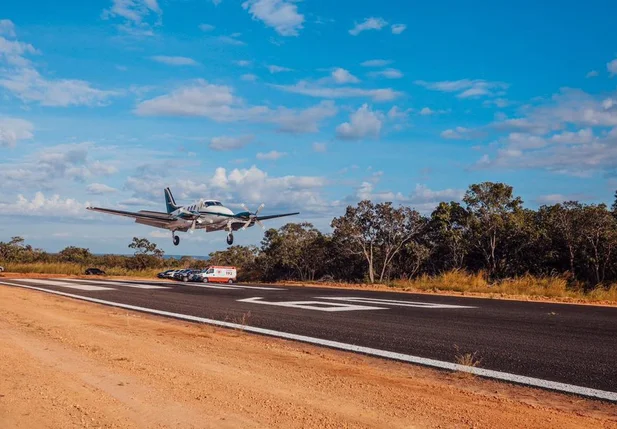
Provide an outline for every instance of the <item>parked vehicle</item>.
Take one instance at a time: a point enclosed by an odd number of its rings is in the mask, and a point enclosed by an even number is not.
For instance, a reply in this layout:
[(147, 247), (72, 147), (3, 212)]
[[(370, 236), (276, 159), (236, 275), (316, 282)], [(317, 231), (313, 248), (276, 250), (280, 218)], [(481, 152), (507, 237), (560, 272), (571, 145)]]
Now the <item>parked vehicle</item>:
[(198, 270), (192, 269), (185, 269), (177, 271), (172, 275), (175, 280), (179, 280), (184, 282), (188, 282), (192, 277), (195, 272), (198, 272)]
[(173, 270), (167, 270), (163, 272), (158, 273), (157, 276), (159, 278), (171, 278), (173, 275), (177, 270)]
[(85, 274), (88, 275), (105, 275), (105, 273), (103, 270), (96, 268), (89, 268), (85, 270)]
[(209, 282), (234, 283), (236, 280), (237, 275), (237, 271), (236, 267), (226, 266), (212, 266), (204, 270), (198, 272), (193, 275), (193, 281)]

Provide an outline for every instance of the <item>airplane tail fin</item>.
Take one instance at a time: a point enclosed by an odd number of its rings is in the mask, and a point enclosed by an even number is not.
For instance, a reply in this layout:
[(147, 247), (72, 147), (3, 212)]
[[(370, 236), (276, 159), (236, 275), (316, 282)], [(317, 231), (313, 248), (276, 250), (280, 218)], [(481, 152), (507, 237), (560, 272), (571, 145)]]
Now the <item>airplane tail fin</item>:
[(164, 191), (165, 195), (166, 208), (168, 213), (171, 213), (179, 208), (174, 199), (170, 189), (168, 186)]

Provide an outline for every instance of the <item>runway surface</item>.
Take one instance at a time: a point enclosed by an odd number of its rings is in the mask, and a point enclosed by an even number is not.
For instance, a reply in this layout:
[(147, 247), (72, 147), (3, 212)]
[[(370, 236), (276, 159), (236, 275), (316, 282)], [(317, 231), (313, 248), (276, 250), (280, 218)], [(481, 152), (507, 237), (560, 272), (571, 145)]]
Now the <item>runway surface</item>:
[(483, 376), (617, 401), (617, 308), (593, 306), (525, 302), (327, 288), (185, 283), (166, 281), (133, 281), (59, 279), (0, 279), (0, 285), (33, 288), (75, 298), (188, 320), (244, 328), (249, 331), (287, 338), (447, 369), (462, 369), (456, 365), (457, 357), (471, 352), (479, 361), (477, 368), (462, 368)]

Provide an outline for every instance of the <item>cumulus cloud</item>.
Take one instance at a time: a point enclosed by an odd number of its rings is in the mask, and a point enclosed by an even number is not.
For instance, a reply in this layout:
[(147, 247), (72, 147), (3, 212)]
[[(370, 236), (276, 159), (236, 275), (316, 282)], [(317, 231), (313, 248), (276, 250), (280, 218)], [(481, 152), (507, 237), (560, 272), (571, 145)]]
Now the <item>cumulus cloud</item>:
[(272, 151), (264, 153), (257, 153), (256, 158), (259, 160), (267, 160), (274, 161), (279, 159), (287, 155), (285, 152), (281, 152), (274, 150), (272, 150)]
[(16, 37), (15, 27), (14, 23), (10, 20), (6, 19), (1, 19), (0, 22), (0, 35), (5, 35), (9, 37)]
[(247, 44), (241, 40), (238, 39), (239, 35), (239, 34), (235, 33), (229, 36), (224, 35), (218, 36), (216, 40), (224, 44), (238, 46), (243, 46)]
[(384, 67), (392, 63), (392, 61), (390, 60), (378, 59), (374, 59), (372, 60), (368, 60), (361, 63), (361, 66), (366, 67)]
[(321, 98), (348, 98), (365, 97), (370, 98), (374, 101), (378, 102), (383, 101), (390, 101), (395, 99), (403, 94), (390, 88), (374, 89), (369, 89), (346, 87), (338, 87), (334, 88), (321, 86), (322, 85), (301, 81), (293, 85), (271, 85), (274, 87), (283, 91)]
[(17, 195), (17, 200), (13, 202), (0, 202), (0, 214), (5, 215), (40, 216), (49, 217), (49, 216), (60, 217), (85, 217), (89, 213), (84, 209), (91, 204), (87, 202), (83, 203), (71, 198), (61, 198), (58, 194), (53, 195), (49, 198), (46, 198), (43, 192), (36, 192), (33, 198), (29, 199), (21, 194)]
[(30, 139), (33, 137), (33, 131), (34, 127), (32, 123), (23, 119), (4, 117), (0, 117), (0, 147), (14, 147), (18, 141)]
[(370, 109), (367, 104), (363, 104), (358, 110), (350, 115), (350, 121), (340, 124), (336, 129), (336, 134), (338, 138), (346, 140), (358, 140), (367, 137), (378, 137), (383, 124), (383, 115)]
[(241, 75), (240, 79), (244, 81), (253, 82), (257, 80), (259, 78), (254, 74), (252, 74), (248, 73), (250, 74), (245, 74)]
[(600, 74), (595, 70), (590, 70), (586, 75), (587, 78), (591, 78), (596, 77)]
[(444, 131), (441, 133), (441, 137), (448, 139), (467, 139), (471, 130), (467, 128), (458, 126), (454, 129), (448, 129)]
[(0, 87), (4, 87), (24, 102), (38, 102), (44, 106), (54, 106), (58, 107), (77, 106), (81, 105), (90, 106), (103, 105), (107, 103), (108, 99), (121, 94), (116, 91), (103, 90), (92, 87), (90, 83), (82, 80), (68, 79), (47, 79), (43, 77), (35, 70), (31, 68), (25, 68), (15, 73), (11, 73), (0, 79)]
[(275, 65), (268, 65), (267, 67), (270, 73), (272, 74), (284, 72), (288, 72), (293, 71), (293, 69), (281, 66)]
[(221, 136), (212, 138), (209, 145), (210, 149), (218, 151), (227, 151), (240, 149), (251, 143), (254, 139), (254, 135), (245, 135), (243, 136), (232, 137), (230, 136)]
[(103, 19), (117, 18), (123, 21), (119, 26), (120, 29), (130, 34), (142, 36), (149, 36), (153, 35), (152, 26), (160, 24), (162, 11), (158, 4), (157, 0), (112, 0), (112, 6), (108, 9), (104, 10), (102, 14)]
[(152, 60), (169, 65), (179, 66), (188, 65), (197, 65), (198, 63), (194, 60), (192, 58), (180, 56), (164, 56), (158, 55), (160, 56), (154, 56), (150, 57)]
[(391, 30), (393, 34), (400, 34), (408, 27), (404, 24), (394, 24), (391, 26)]
[(451, 81), (428, 82), (420, 80), (413, 82), (428, 89), (443, 92), (456, 92), (458, 98), (472, 98), (486, 96), (494, 96), (502, 94), (507, 89), (509, 85), (502, 82), (493, 82), (480, 79), (470, 80), (472, 79), (461, 79), (463, 80)]
[(210, 24), (203, 23), (199, 25), (199, 29), (205, 32), (209, 32), (214, 30), (216, 28), (215, 26)]
[(349, 34), (356, 36), (364, 31), (373, 30), (380, 30), (388, 24), (383, 18), (377, 17), (368, 17), (363, 22), (359, 23), (356, 22), (353, 28), (349, 30)]
[(325, 119), (333, 116), (337, 113), (337, 109), (332, 101), (326, 101), (305, 109), (293, 109), (282, 107), (274, 109), (264, 106), (257, 106), (247, 107), (242, 99), (236, 96), (231, 87), (211, 84), (203, 80), (197, 80), (174, 90), (168, 94), (159, 96), (139, 103), (135, 110), (136, 114), (146, 116), (200, 116), (207, 117), (218, 122), (246, 121), (262, 123), (270, 123), (278, 125), (280, 131), (296, 133), (314, 132), (318, 131), (319, 123)]
[(612, 77), (617, 75), (617, 58), (607, 63), (607, 69), (610, 74), (611, 78)]
[(248, 0), (241, 4), (243, 8), (249, 12), (254, 20), (261, 20), (266, 26), (274, 28), (277, 33), (282, 36), (297, 36), (299, 31), (303, 28), (304, 16), (298, 12), (298, 9), (293, 0)]
[(235, 64), (241, 67), (248, 67), (252, 64), (251, 61), (245, 60), (238, 60), (233, 62), (235, 63)]
[(98, 195), (113, 193), (117, 192), (117, 189), (114, 188), (104, 184), (98, 183), (92, 183), (92, 184), (87, 185), (86, 190), (89, 194)]
[(347, 70), (342, 68), (335, 68), (332, 72), (331, 76), (335, 82), (340, 84), (351, 83), (358, 83), (359, 79), (353, 75)]
[(369, 73), (370, 76), (375, 77), (382, 77), (390, 79), (396, 79), (401, 78), (403, 77), (403, 73), (399, 70), (392, 68), (388, 68), (383, 70)]

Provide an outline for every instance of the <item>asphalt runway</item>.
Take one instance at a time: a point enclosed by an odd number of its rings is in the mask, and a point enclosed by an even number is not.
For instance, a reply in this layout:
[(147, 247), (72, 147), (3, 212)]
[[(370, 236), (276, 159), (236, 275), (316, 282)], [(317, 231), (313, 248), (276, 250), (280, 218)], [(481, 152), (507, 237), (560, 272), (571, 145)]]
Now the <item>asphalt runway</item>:
[[(594, 306), (526, 302), (328, 288), (186, 283), (167, 281), (135, 281), (47, 279), (0, 279), (1, 285), (26, 287), (80, 299), (192, 321), (241, 328), (249, 331), (446, 369), (462, 369), (483, 376), (593, 397), (617, 401), (617, 308)], [(473, 353), (480, 362), (476, 368), (456, 366), (457, 356)]]

